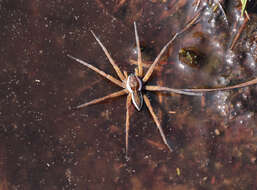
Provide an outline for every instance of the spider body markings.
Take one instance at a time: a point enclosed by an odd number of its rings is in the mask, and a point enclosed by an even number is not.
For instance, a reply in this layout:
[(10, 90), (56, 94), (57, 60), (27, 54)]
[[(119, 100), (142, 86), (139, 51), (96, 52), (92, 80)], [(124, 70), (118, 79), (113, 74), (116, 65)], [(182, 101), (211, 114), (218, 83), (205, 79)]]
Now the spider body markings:
[[(117, 74), (119, 79), (116, 78), (108, 74), (94, 66), (82, 60), (72, 56), (68, 54), (67, 56), (72, 59), (80, 63), (96, 72), (113, 83), (119, 86), (123, 89), (100, 98), (97, 98), (85, 103), (78, 106), (75, 108), (82, 108), (91, 105), (96, 104), (105, 100), (125, 95), (127, 95), (126, 108), (126, 159), (128, 154), (128, 137), (130, 124), (129, 123), (130, 115), (129, 111), (131, 103), (132, 102), (135, 108), (140, 111), (144, 102), (148, 109), (159, 131), (163, 141), (169, 150), (172, 152), (172, 149), (169, 144), (164, 134), (163, 130), (159, 121), (155, 113), (148, 97), (144, 94), (142, 92), (143, 89), (147, 91), (171, 92), (179, 94), (189, 95), (196, 96), (202, 96), (202, 93), (207, 92), (225, 90), (229, 90), (237, 88), (240, 88), (255, 84), (257, 83), (257, 79), (236, 85), (222, 88), (206, 89), (176, 89), (165, 87), (150, 85), (145, 85), (151, 76), (157, 63), (158, 63), (161, 57), (168, 47), (176, 38), (176, 37), (183, 32), (176, 33), (170, 41), (162, 48), (160, 52), (157, 56), (152, 64), (144, 75), (142, 65), (142, 59), (139, 40), (136, 24), (134, 21), (134, 26), (138, 57), (137, 61), (138, 65), (134, 73), (128, 75), (126, 71), (122, 73), (120, 69), (116, 64), (110, 55), (108, 51), (99, 39), (92, 30), (91, 32), (109, 60)], [(185, 29), (181, 30), (185, 32)]]

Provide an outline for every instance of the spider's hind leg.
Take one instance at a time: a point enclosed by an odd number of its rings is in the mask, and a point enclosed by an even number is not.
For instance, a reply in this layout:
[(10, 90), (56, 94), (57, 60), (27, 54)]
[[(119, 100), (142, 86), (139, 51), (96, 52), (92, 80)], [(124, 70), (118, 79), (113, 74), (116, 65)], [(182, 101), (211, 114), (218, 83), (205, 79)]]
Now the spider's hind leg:
[(168, 142), (166, 138), (162, 128), (158, 119), (155, 113), (154, 112), (149, 99), (145, 94), (143, 97), (147, 107), (150, 113), (151, 114), (156, 125), (159, 130), (161, 136), (163, 141), (166, 145), (170, 151), (170, 152), (174, 152), (173, 151)]
[(128, 159), (128, 141), (129, 133), (129, 129), (130, 125), (129, 127), (130, 114), (131, 98), (132, 98), (131, 95), (132, 94), (128, 94), (127, 98), (126, 107), (126, 159)]

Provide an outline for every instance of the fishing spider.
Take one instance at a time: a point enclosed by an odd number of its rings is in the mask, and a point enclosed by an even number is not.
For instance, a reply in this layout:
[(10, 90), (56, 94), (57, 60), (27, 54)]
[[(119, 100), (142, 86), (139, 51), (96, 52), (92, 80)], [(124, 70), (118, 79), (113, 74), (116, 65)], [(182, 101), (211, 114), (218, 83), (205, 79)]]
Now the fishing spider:
[(128, 75), (126, 71), (121, 72), (120, 68), (116, 64), (110, 55), (108, 51), (98, 38), (92, 30), (91, 32), (109, 60), (117, 74), (120, 80), (110, 75), (90, 64), (86, 62), (74, 57), (70, 55), (66, 55), (70, 58), (82, 64), (96, 72), (113, 83), (119, 86), (123, 89), (100, 98), (95, 99), (80, 105), (76, 108), (81, 108), (104, 101), (105, 100), (125, 95), (127, 95), (126, 108), (126, 158), (128, 154), (128, 137), (130, 124), (129, 123), (130, 116), (129, 112), (131, 101), (136, 109), (140, 111), (143, 105), (144, 101), (159, 131), (163, 141), (172, 153), (172, 150), (164, 134), (163, 130), (150, 102), (149, 98), (144, 94), (142, 94), (143, 90), (151, 91), (170, 92), (187, 95), (192, 95), (201, 96), (203, 92), (232, 89), (247, 86), (257, 82), (256, 79), (251, 83), (247, 82), (242, 84), (228, 87), (216, 89), (176, 89), (165, 87), (150, 85), (146, 85), (153, 72), (155, 67), (163, 54), (168, 47), (175, 39), (179, 33), (176, 33), (170, 41), (162, 48), (160, 52), (157, 56), (154, 61), (145, 74), (144, 75), (142, 64), (142, 59), (139, 40), (136, 23), (134, 21), (134, 26), (136, 42), (138, 57), (137, 64), (137, 68), (135, 68), (135, 72)]

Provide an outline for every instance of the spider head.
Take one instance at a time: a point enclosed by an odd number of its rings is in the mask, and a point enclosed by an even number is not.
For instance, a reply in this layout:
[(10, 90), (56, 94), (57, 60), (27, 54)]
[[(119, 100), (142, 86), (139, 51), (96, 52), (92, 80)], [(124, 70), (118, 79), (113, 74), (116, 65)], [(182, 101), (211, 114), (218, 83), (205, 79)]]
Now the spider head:
[(130, 74), (128, 77), (126, 84), (126, 87), (129, 92), (132, 96), (132, 101), (137, 110), (140, 111), (142, 107), (143, 103), (143, 100), (141, 91), (142, 87), (142, 83), (141, 79), (134, 74)]

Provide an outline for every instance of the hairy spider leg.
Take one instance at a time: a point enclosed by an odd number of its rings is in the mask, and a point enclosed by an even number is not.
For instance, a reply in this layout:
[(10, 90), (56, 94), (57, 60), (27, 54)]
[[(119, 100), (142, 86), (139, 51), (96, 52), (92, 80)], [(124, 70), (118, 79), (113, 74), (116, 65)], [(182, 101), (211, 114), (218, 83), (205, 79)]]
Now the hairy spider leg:
[(130, 117), (130, 113), (131, 99), (132, 97), (130, 93), (129, 93), (127, 97), (126, 106), (126, 135), (125, 139), (126, 137), (125, 143), (126, 141), (126, 149), (125, 147), (126, 151), (126, 158), (128, 158), (128, 142), (129, 132), (130, 122), (129, 124)]
[(166, 87), (156, 86), (151, 85), (147, 85), (146, 87), (145, 85), (145, 89), (149, 91), (154, 91), (167, 92), (171, 92), (179, 94), (189, 95), (194, 96), (202, 96), (202, 93), (200, 92), (192, 92), (188, 91), (190, 92), (185, 91), (182, 89), (175, 89)]
[(134, 26), (135, 34), (137, 49), (138, 59), (138, 69), (136, 73), (134, 73), (140, 77), (143, 77), (143, 73), (142, 62), (142, 57), (141, 53), (140, 44), (139, 38), (137, 30), (136, 22), (134, 22)]
[(155, 113), (154, 112), (149, 99), (146, 95), (143, 95), (144, 100), (149, 111), (157, 127), (158, 128), (163, 141), (171, 152), (172, 152), (172, 149), (168, 143), (163, 131), (163, 130), (157, 117)]
[(198, 23), (196, 22), (200, 20), (197, 19), (199, 19), (202, 13), (201, 11), (205, 8), (203, 6), (203, 9), (202, 7), (200, 11), (199, 9), (199, 12), (188, 22), (187, 23), (185, 27), (180, 31), (177, 33), (179, 35), (183, 33), (190, 28), (193, 24)]
[(91, 69), (102, 76), (109, 80), (115, 84), (123, 88), (124, 88), (124, 86), (122, 82), (110, 75), (105, 73), (105, 72), (88, 63), (84, 61), (74, 57), (68, 54), (67, 56), (72, 59), (78, 62)]
[(159, 61), (162, 55), (166, 50), (171, 43), (177, 38), (177, 36), (183, 33), (187, 30), (194, 24), (195, 24), (198, 18), (199, 18), (201, 14), (200, 10), (199, 13), (191, 19), (187, 25), (180, 31), (176, 33), (175, 34), (171, 40), (164, 46), (154, 61), (148, 70), (143, 79), (143, 82), (147, 82), (148, 80), (151, 76), (156, 65)]
[(115, 70), (121, 81), (124, 81), (125, 77), (119, 68), (115, 63), (111, 56), (110, 55), (108, 51), (97, 36), (95, 34), (91, 29), (91, 32), (95, 38), (96, 40), (99, 44), (107, 57)]
[(158, 63), (161, 57), (171, 43), (175, 40), (178, 35), (178, 33), (176, 33), (170, 41), (165, 45), (157, 56), (152, 64), (148, 70), (143, 78), (143, 81), (144, 83), (148, 81), (148, 80), (151, 76), (157, 63)]
[(231, 90), (233, 89), (246, 87), (248, 86), (257, 84), (257, 77), (256, 79), (250, 80), (250, 81), (235, 85), (231, 86), (218, 88), (208, 89), (180, 89), (187, 92), (209, 92), (216, 91)]
[(94, 99), (89, 102), (82, 104), (76, 107), (77, 108), (82, 108), (90, 105), (99, 103), (108, 99), (118, 97), (124, 95), (128, 93), (127, 89), (123, 89), (123, 90), (118, 91), (105, 96), (100, 98)]

